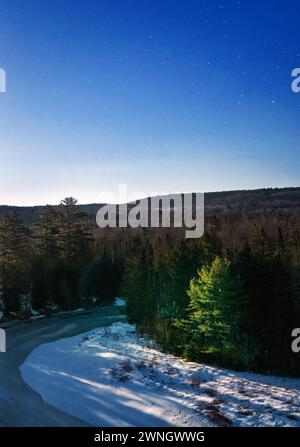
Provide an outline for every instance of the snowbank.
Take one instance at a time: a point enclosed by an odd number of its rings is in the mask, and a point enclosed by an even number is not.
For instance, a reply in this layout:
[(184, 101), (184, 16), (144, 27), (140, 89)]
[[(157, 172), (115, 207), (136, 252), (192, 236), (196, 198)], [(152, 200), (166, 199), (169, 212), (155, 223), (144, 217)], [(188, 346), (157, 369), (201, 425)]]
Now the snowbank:
[(106, 328), (102, 328), (74, 337), (57, 341), (53, 343), (41, 345), (33, 351), (21, 367), (22, 376), (26, 383), (39, 392), (47, 403), (83, 420), (94, 426), (286, 426), (300, 426), (300, 380), (289, 379), (230, 371), (184, 361), (179, 358), (159, 352), (149, 340), (138, 338), (134, 326), (119, 322)]
[(122, 307), (126, 306), (126, 300), (120, 297), (118, 297), (115, 299), (114, 306), (120, 307)]

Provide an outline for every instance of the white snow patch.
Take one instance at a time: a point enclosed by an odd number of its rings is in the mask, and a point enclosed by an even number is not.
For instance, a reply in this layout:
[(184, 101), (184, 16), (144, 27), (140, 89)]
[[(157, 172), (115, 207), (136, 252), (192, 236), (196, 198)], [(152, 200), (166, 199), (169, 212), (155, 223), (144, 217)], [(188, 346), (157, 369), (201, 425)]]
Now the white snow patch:
[(161, 353), (149, 339), (138, 337), (134, 326), (123, 322), (119, 322), (104, 328), (100, 328), (78, 336), (59, 340), (53, 343), (41, 345), (32, 352), (20, 369), (24, 380), (27, 384), (40, 393), (47, 403), (94, 426), (273, 426), (300, 426), (300, 379), (291, 379), (232, 371), (184, 361), (180, 358)]
[(126, 305), (126, 300), (124, 298), (118, 297), (115, 299), (114, 306), (121, 307), (127, 306)]
[(45, 317), (45, 315), (38, 314), (29, 318), (31, 319), (29, 320), (35, 320), (40, 319)]

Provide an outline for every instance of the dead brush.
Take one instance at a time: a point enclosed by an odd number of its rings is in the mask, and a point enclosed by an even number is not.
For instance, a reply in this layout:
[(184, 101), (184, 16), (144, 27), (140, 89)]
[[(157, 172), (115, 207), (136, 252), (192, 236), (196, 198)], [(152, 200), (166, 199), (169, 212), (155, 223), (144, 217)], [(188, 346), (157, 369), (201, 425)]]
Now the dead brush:
[(156, 366), (160, 364), (160, 360), (159, 360), (158, 356), (153, 356), (149, 362), (149, 366), (152, 367)]
[(131, 360), (128, 359), (126, 360), (125, 361), (121, 363), (120, 368), (125, 372), (130, 373), (132, 372), (134, 368), (132, 364)]
[(113, 368), (112, 366), (110, 373), (112, 378), (118, 381), (123, 383), (128, 381), (129, 379), (129, 375), (124, 372), (120, 367), (116, 366), (114, 366)]
[(111, 328), (107, 327), (105, 327), (104, 329), (103, 327), (102, 336), (103, 337), (108, 338), (112, 338), (113, 336), (113, 334)]
[(203, 409), (203, 413), (207, 416), (215, 423), (219, 426), (228, 427), (232, 425), (232, 421), (227, 417), (220, 413), (220, 412), (216, 406), (212, 405), (208, 405)]
[(138, 362), (136, 366), (137, 366), (138, 369), (144, 369), (148, 367), (148, 365), (146, 361), (145, 360), (141, 360), (143, 361)]
[(168, 366), (164, 372), (166, 372), (164, 373), (170, 376), (174, 376), (176, 374), (176, 370), (170, 366)]
[(251, 390), (247, 390), (244, 385), (241, 385), (238, 390), (238, 393), (247, 397), (255, 397), (256, 393), (252, 392)]

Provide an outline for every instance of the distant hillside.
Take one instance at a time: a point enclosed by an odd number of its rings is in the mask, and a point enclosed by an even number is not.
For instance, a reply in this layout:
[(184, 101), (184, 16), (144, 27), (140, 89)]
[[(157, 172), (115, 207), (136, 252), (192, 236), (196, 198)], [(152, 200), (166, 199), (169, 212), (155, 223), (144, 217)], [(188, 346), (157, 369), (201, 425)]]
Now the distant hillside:
[[(238, 217), (244, 214), (251, 216), (263, 214), (277, 214), (300, 215), (300, 187), (288, 188), (275, 188), (251, 190), (244, 190), (217, 192), (205, 193), (205, 201), (206, 215), (229, 215), (233, 217)], [(40, 214), (44, 207), (42, 206), (21, 207), (0, 205), (0, 213), (10, 212), (17, 212), (20, 216), (26, 225), (31, 226), (37, 221)], [(81, 205), (82, 212), (86, 213), (88, 222), (94, 222), (97, 211), (104, 204), (86, 204), (88, 205)]]

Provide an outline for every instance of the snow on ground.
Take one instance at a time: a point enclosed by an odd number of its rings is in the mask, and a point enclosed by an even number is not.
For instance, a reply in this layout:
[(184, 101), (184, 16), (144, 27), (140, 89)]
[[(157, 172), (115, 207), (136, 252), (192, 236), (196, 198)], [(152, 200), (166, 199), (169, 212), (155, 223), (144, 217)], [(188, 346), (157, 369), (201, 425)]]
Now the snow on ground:
[(59, 340), (53, 343), (41, 345), (32, 352), (21, 367), (22, 376), (26, 383), (42, 395), (47, 403), (94, 426), (266, 426), (300, 426), (300, 379), (290, 379), (246, 373), (240, 373), (185, 361), (179, 358), (161, 353), (150, 340), (138, 337), (134, 326), (123, 322), (119, 322), (105, 328), (100, 328), (75, 337)]
[(126, 305), (126, 300), (124, 298), (118, 297), (115, 299), (114, 306), (121, 307), (127, 306)]

